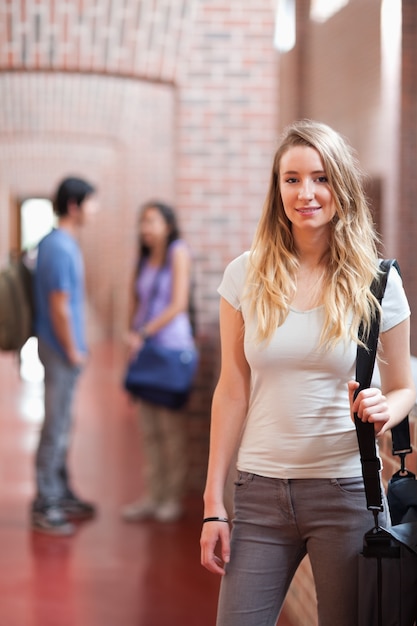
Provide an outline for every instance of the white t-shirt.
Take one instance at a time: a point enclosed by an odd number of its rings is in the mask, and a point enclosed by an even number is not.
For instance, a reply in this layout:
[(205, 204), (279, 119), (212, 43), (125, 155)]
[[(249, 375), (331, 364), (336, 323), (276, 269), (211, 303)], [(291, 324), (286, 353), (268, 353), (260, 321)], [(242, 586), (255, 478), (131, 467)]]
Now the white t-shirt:
[[(251, 370), (251, 391), (247, 418), (236, 465), (239, 470), (276, 478), (348, 478), (362, 475), (355, 427), (351, 419), (347, 384), (355, 375), (357, 345), (353, 341), (346, 345), (341, 341), (332, 351), (319, 350), (318, 345), (324, 317), (323, 307), (301, 312), (291, 307), (286, 321), (276, 331), (268, 345), (257, 344), (253, 339), (256, 327), (255, 320), (248, 317), (248, 303), (242, 298), (249, 252), (245, 252), (227, 266), (218, 291), (235, 309), (241, 310), (245, 324), (244, 351)], [(381, 332), (387, 331), (407, 318), (411, 313), (398, 271), (391, 269), (382, 305)]]

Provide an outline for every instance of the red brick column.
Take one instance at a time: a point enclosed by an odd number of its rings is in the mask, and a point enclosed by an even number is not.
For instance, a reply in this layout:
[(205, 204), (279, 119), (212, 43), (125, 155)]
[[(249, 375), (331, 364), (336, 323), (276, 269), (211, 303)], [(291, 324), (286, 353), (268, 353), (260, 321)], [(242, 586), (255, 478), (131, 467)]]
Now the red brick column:
[(251, 2), (211, 0), (196, 2), (187, 58), (182, 59), (178, 83), (177, 202), (186, 236), (194, 251), (197, 289), (199, 339), (201, 351), (200, 379), (191, 409), (196, 419), (189, 421), (192, 431), (195, 466), (191, 476), (197, 485), (204, 478), (208, 439), (208, 425), (212, 392), (218, 376), (218, 296), (216, 290), (227, 262), (249, 247), (259, 218), (268, 183), (277, 134), (277, 53), (273, 47), (274, 22), (273, 5), (269, 0)]
[(401, 224), (400, 235), (401, 239), (398, 244), (398, 256), (401, 264), (404, 282), (412, 311), (412, 353), (417, 355), (417, 326), (415, 321), (417, 313), (417, 261), (416, 248), (417, 226), (417, 76), (416, 72), (417, 60), (417, 3), (413, 0), (402, 0), (402, 71), (401, 110), (402, 114), (399, 174), (399, 198), (398, 219)]

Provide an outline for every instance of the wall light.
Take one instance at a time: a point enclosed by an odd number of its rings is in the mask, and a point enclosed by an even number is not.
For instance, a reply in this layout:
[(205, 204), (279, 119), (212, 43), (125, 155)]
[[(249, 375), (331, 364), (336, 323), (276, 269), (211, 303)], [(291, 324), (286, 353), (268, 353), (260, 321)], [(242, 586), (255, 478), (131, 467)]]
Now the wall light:
[(295, 0), (276, 0), (275, 11), (275, 21), (274, 44), (274, 48), (280, 52), (283, 53), (290, 51), (295, 46), (296, 40), (296, 11)]
[(311, 4), (310, 15), (311, 19), (317, 22), (324, 22), (348, 4), (349, 0), (311, 0)]

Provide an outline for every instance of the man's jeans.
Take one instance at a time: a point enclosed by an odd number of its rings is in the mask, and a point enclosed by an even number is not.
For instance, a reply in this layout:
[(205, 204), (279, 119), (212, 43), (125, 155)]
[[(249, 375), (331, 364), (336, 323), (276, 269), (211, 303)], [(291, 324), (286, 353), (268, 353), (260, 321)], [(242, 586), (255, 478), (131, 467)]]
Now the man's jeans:
[(45, 369), (45, 414), (36, 457), (36, 470), (37, 492), (36, 507), (57, 503), (62, 498), (69, 494), (68, 475), (66, 464), (72, 421), (72, 407), (76, 383), (81, 371), (80, 367), (72, 366), (58, 353), (43, 341), (39, 340), (38, 345), (39, 357)]

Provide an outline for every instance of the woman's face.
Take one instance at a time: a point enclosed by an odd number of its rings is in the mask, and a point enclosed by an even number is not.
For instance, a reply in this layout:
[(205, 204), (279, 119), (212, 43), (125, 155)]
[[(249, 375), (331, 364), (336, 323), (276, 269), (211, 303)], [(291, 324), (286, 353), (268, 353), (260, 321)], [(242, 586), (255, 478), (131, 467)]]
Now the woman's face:
[(141, 241), (145, 245), (150, 248), (163, 244), (166, 245), (170, 232), (169, 227), (165, 219), (157, 207), (147, 207), (141, 215), (139, 224)]
[(314, 148), (306, 146), (295, 146), (290, 148), (282, 155), (280, 163), (279, 180), (280, 190), (285, 213), (292, 224), (293, 233), (311, 230), (328, 230), (330, 223), (336, 212), (336, 206), (320, 155)]

